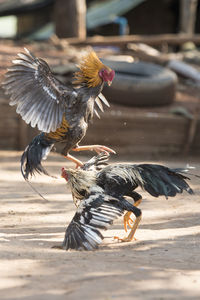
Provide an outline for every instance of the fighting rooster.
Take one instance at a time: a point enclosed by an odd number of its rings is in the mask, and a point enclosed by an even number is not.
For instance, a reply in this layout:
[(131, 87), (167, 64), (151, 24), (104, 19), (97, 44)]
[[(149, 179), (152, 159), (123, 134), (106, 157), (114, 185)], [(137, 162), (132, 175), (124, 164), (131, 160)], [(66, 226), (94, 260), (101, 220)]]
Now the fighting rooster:
[(34, 174), (35, 171), (49, 175), (41, 164), (42, 159), (45, 159), (56, 142), (63, 142), (65, 145), (62, 154), (67, 158), (73, 161), (77, 166), (81, 166), (82, 162), (69, 154), (70, 151), (93, 150), (100, 154), (101, 151), (114, 152), (113, 150), (105, 146), (98, 145), (80, 146), (78, 144), (85, 135), (89, 122), (93, 116), (94, 111), (98, 114), (94, 106), (96, 104), (103, 111), (102, 102), (108, 106), (108, 102), (101, 93), (104, 83), (111, 84), (115, 74), (113, 70), (103, 64), (99, 59), (94, 51), (91, 51), (83, 60), (79, 67), (79, 71), (75, 73), (75, 77), (78, 87), (68, 86), (64, 85), (54, 77), (47, 63), (43, 60), (34, 56), (26, 48), (24, 53), (19, 53), (17, 59), (13, 60), (13, 64), (8, 70), (3, 86), (7, 94), (10, 95), (11, 100), (9, 104), (17, 106), (16, 112), (21, 115), (22, 119), (33, 127), (37, 126), (41, 133), (34, 138), (25, 150), (21, 158), (21, 169), (23, 177), (27, 179)]
[[(65, 238), (62, 247), (64, 249), (83, 249), (90, 250), (96, 248), (101, 242), (103, 237), (99, 230), (105, 229), (112, 223), (114, 219), (123, 214), (124, 211), (127, 211), (124, 217), (124, 227), (127, 232), (127, 223), (131, 228), (128, 236), (120, 240), (126, 242), (130, 242), (134, 237), (135, 232), (141, 219), (141, 210), (136, 206), (142, 201), (142, 196), (135, 191), (136, 187), (140, 187), (154, 197), (165, 196), (166, 198), (176, 196), (177, 193), (187, 192), (193, 195), (193, 191), (186, 181), (190, 178), (183, 175), (188, 169), (173, 169), (157, 164), (114, 164), (105, 166), (105, 161), (102, 160), (102, 154), (93, 159), (93, 165), (92, 167), (91, 161), (87, 163), (81, 168), (75, 170), (71, 169), (62, 169), (62, 175), (69, 183), (72, 193), (74, 199), (80, 200), (80, 204), (74, 217), (66, 230)], [(127, 196), (131, 197), (134, 201), (134, 206), (124, 198)], [(136, 218), (132, 227), (130, 216), (132, 212)], [(94, 166), (100, 164), (99, 170)]]

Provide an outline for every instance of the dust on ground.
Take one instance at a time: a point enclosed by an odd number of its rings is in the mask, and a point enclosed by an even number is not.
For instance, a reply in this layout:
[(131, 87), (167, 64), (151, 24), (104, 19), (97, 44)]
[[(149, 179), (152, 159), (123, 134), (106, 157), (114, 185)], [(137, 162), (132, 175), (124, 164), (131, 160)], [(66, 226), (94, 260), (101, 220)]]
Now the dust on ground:
[[(19, 169), (20, 152), (0, 152), (0, 181), (1, 187), (0, 216), (0, 299), (32, 300), (89, 299), (93, 300), (128, 299), (200, 299), (200, 178), (192, 177), (191, 185), (195, 192), (194, 197), (185, 193), (166, 201), (164, 197), (156, 199), (143, 192), (144, 199), (140, 206), (143, 213), (142, 221), (136, 233), (137, 240), (130, 243), (118, 243), (112, 236), (124, 236), (122, 217), (118, 219), (110, 229), (104, 233), (105, 239), (97, 251), (88, 252), (65, 251), (51, 248), (62, 243), (64, 236), (65, 229), (74, 214), (75, 210), (69, 190), (62, 178), (56, 179), (38, 175), (33, 181), (34, 186), (46, 197), (47, 201), (41, 200), (22, 179)], [(46, 164), (49, 171), (55, 175), (59, 175), (61, 166), (71, 165), (57, 155), (50, 155)], [(175, 160), (160, 162), (170, 166), (185, 166), (185, 162)], [(190, 164), (197, 166), (195, 172), (200, 174), (200, 161), (187, 160)]]

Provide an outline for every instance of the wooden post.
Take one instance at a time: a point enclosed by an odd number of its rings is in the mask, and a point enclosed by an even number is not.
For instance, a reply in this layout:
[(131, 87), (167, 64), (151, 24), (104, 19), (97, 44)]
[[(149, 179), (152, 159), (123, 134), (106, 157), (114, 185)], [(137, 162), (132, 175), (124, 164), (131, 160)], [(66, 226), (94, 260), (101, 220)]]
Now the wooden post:
[(56, 34), (59, 38), (70, 37), (77, 37), (81, 39), (85, 39), (86, 37), (86, 5), (85, 0), (56, 0), (55, 5), (55, 18)]
[(197, 7), (198, 1), (196, 0), (181, 0), (180, 3), (180, 28), (179, 32), (184, 33), (193, 34), (195, 30), (196, 14)]
[(32, 33), (34, 30), (39, 29), (47, 23), (50, 22), (50, 9), (48, 6), (45, 10), (43, 9), (39, 10), (41, 11), (36, 11), (30, 12), (26, 14), (20, 14), (17, 19), (17, 35), (20, 37), (26, 36), (28, 34)]

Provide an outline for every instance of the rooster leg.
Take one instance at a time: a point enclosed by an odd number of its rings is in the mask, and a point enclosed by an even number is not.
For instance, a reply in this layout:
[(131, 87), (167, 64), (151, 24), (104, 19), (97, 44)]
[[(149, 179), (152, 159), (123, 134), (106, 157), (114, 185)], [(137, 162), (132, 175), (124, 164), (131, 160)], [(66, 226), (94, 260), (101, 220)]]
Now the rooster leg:
[(74, 151), (86, 151), (84, 150), (96, 151), (99, 155), (99, 153), (104, 152), (107, 154), (110, 152), (111, 153), (115, 154), (116, 152), (110, 148), (105, 146), (99, 145), (87, 145), (85, 146), (76, 146), (78, 147), (71, 149)]
[(138, 200), (134, 202), (134, 206), (137, 206), (135, 207), (139, 206), (142, 201), (142, 198), (138, 199)]
[[(131, 229), (133, 227), (132, 225), (134, 222), (132, 218), (130, 218), (132, 212), (130, 211), (128, 211), (124, 216), (124, 228), (127, 233), (127, 227), (128, 225)], [(134, 206), (137, 206), (135, 207), (139, 206), (140, 202), (141, 204), (142, 198), (142, 196), (140, 199), (136, 200), (134, 198)]]
[(136, 219), (128, 236), (123, 238), (115, 237), (113, 238), (116, 239), (119, 241), (124, 242), (129, 242), (133, 240), (135, 233), (139, 224), (141, 220), (141, 215), (137, 217), (136, 218)]
[(125, 242), (129, 242), (133, 240), (136, 230), (141, 220), (142, 213), (140, 209), (135, 206), (131, 205), (128, 201), (123, 198), (122, 204), (124, 209), (128, 212), (127, 217), (129, 221), (130, 217), (130, 213), (132, 212), (135, 216), (136, 218), (134, 222), (130, 232), (128, 236), (123, 238), (115, 237), (113, 238), (116, 239), (119, 241)]
[(66, 159), (70, 160), (76, 164), (76, 168), (83, 166), (83, 163), (79, 160), (69, 154), (68, 154), (64, 156)]
[(132, 213), (133, 212), (129, 211), (124, 215), (124, 228), (127, 233), (127, 225), (131, 228), (132, 228), (132, 224), (135, 222), (130, 218), (130, 216)]

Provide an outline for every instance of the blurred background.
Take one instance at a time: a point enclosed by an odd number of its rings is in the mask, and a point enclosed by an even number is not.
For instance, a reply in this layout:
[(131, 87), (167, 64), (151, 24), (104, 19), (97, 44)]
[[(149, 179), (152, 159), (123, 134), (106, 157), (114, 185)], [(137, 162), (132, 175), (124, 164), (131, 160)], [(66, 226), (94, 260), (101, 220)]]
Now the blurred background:
[[(101, 58), (116, 71), (116, 76), (111, 87), (105, 87), (103, 92), (112, 107), (100, 114), (101, 120), (95, 118), (84, 139), (84, 144), (105, 144), (115, 149), (120, 154), (131, 155), (135, 157), (156, 158), (162, 156), (198, 155), (200, 148), (200, 133), (199, 129), (200, 101), (199, 97), (200, 83), (200, 54), (199, 50), (200, 38), (200, 1), (194, 0), (57, 0), (0, 0), (0, 81), (2, 81), (5, 73), (13, 58), (26, 47), (36, 55), (46, 60), (57, 77), (64, 83), (72, 80), (74, 72), (83, 55), (93, 47)], [(29, 127), (16, 113), (15, 108), (8, 105), (9, 100), (0, 88), (0, 150), (23, 150), (37, 132), (37, 129)]]

